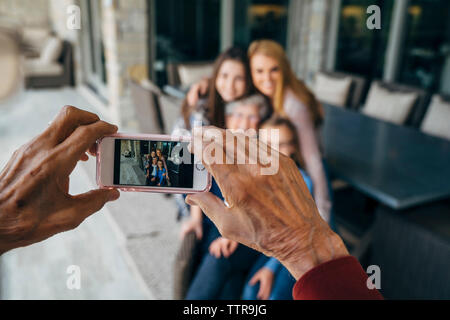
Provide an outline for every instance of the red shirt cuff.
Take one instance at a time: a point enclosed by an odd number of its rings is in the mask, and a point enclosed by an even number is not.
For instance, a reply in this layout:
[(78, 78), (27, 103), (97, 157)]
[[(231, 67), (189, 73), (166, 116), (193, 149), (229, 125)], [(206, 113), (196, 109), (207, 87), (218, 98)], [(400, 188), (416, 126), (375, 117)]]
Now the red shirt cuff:
[(326, 262), (310, 270), (306, 273), (298, 280), (293, 289), (293, 296), (295, 300), (376, 300), (383, 299), (382, 295), (375, 289), (368, 289), (367, 284), (368, 276), (356, 258), (352, 256), (346, 256)]

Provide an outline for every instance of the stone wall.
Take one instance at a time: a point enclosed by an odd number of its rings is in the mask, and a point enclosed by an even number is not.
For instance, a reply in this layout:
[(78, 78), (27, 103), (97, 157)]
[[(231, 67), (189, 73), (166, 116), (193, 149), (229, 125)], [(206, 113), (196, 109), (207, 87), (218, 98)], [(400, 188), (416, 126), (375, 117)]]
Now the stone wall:
[(50, 26), (49, 10), (48, 9), (49, 4), (48, 0), (0, 0), (0, 15), (4, 15), (18, 20), (20, 21), (23, 27), (42, 28), (49, 28)]
[(134, 128), (136, 119), (128, 85), (129, 77), (128, 72), (129, 68), (135, 65), (147, 63), (147, 21), (146, 0), (117, 0), (115, 1), (110, 1), (108, 5), (103, 4), (102, 28), (107, 72), (107, 79), (109, 95), (109, 102), (115, 118), (124, 126)]

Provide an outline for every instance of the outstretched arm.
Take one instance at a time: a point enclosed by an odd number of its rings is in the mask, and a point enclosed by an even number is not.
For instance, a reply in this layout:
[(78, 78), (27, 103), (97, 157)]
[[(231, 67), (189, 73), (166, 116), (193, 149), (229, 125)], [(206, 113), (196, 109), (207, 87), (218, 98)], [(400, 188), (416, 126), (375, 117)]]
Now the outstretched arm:
[[(293, 160), (266, 146), (255, 138), (245, 137), (248, 147), (244, 152), (245, 164), (241, 164), (242, 155), (237, 155), (234, 148), (227, 148), (227, 142), (235, 142), (224, 131), (213, 127), (204, 127), (203, 130), (195, 130), (191, 150), (200, 158), (207, 169), (215, 178), (225, 199), (226, 204), (210, 192), (187, 195), (186, 202), (192, 205), (198, 205), (215, 224), (222, 235), (229, 239), (234, 240), (279, 260), (298, 281), (297, 285), (301, 293), (302, 286), (311, 274), (317, 274), (317, 270), (323, 273), (322, 278), (314, 276), (315, 282), (309, 282), (310, 298), (317, 299), (325, 299), (329, 297), (323, 290), (330, 283), (320, 279), (332, 279), (335, 285), (332, 289), (334, 297), (353, 298), (382, 298), (379, 293), (362, 285), (367, 281), (367, 277), (358, 262), (349, 265), (353, 266), (347, 274), (338, 271), (333, 267), (343, 258), (351, 258), (341, 238), (331, 230), (327, 223), (322, 219), (303, 179)], [(258, 150), (259, 146), (270, 149), (271, 154), (260, 162), (264, 163), (249, 164), (250, 150)], [(279, 168), (275, 174), (268, 175), (263, 173), (268, 164), (278, 160)], [(215, 157), (211, 157), (211, 150), (214, 150)], [(336, 278), (345, 275), (341, 280)], [(302, 297), (301, 294), (294, 297)]]

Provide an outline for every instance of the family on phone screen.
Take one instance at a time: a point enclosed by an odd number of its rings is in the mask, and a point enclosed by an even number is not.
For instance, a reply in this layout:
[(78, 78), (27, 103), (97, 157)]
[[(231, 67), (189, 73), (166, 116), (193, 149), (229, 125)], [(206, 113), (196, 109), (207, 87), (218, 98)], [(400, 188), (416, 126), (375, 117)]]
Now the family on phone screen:
[(144, 167), (146, 178), (146, 186), (168, 186), (170, 179), (168, 173), (165, 157), (162, 154), (161, 149), (151, 150), (150, 154), (145, 154)]

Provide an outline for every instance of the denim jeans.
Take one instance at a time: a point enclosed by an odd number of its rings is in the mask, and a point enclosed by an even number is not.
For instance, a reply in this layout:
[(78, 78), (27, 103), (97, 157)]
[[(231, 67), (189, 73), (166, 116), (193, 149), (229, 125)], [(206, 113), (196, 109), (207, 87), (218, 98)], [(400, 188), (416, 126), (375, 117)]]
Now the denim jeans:
[(259, 256), (258, 252), (243, 245), (239, 244), (236, 250), (230, 257), (226, 258), (222, 257), (218, 259), (211, 255), (208, 250), (210, 244), (219, 236), (213, 224), (212, 228), (205, 222), (203, 240), (200, 246), (200, 249), (197, 269), (192, 280), (186, 296), (186, 300), (207, 300), (211, 299), (215, 300), (219, 299), (228, 300), (240, 299), (245, 279), (251, 267)]
[[(295, 279), (284, 266), (280, 266), (276, 272), (274, 276), (274, 280), (269, 298), (269, 300), (293, 300), (292, 291), (296, 281)], [(258, 270), (260, 270), (270, 258), (269, 258), (262, 254), (260, 256), (253, 266), (246, 281), (242, 296), (243, 300), (257, 300), (257, 294), (259, 290), (259, 282), (252, 286), (249, 283), (250, 280)]]

